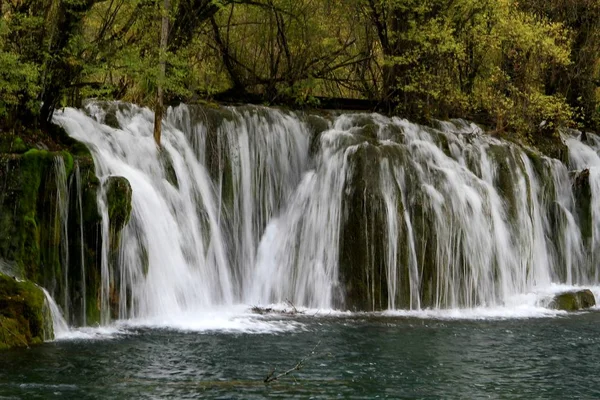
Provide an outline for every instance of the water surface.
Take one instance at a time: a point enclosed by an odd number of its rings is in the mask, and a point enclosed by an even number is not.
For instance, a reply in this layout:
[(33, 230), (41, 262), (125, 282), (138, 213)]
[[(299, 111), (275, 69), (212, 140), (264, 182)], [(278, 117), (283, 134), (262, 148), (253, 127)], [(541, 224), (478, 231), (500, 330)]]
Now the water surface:
[[(362, 314), (329, 316), (261, 317), (239, 320), (249, 325), (234, 328), (235, 324), (225, 330), (179, 330), (122, 325), (117, 328), (75, 333), (68, 339), (29, 348), (0, 352), (0, 399), (107, 399), (212, 398), (231, 399), (288, 398), (488, 398), (495, 399), (600, 398), (600, 378), (597, 373), (597, 361), (600, 357), (600, 312), (594, 312), (543, 318), (490, 320), (433, 319)], [(270, 385), (262, 381), (273, 367), (278, 373), (293, 367), (316, 347), (315, 354), (306, 361), (303, 368)]]

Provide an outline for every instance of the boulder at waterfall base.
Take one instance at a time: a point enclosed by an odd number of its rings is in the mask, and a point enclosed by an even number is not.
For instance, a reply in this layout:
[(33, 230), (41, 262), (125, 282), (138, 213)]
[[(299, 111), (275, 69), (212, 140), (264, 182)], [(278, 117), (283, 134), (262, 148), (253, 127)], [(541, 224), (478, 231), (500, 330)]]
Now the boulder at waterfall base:
[(594, 294), (588, 289), (579, 290), (560, 293), (555, 296), (550, 304), (551, 308), (567, 311), (574, 311), (586, 309), (593, 307), (596, 305)]
[(26, 347), (33, 344), (38, 344), (46, 340), (51, 340), (54, 336), (50, 311), (46, 303), (43, 291), (33, 283), (26, 281), (19, 281), (12, 277), (0, 274), (0, 349), (15, 347)]

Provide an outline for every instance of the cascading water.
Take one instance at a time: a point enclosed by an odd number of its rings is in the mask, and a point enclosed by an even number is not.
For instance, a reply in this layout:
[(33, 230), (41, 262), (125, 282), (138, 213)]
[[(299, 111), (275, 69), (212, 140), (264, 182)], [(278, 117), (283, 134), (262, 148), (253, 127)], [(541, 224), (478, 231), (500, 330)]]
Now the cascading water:
[[(599, 275), (593, 263), (595, 250), (600, 244), (600, 177), (591, 167), (589, 176), (592, 195), (591, 252), (586, 249), (580, 214), (568, 168), (560, 162), (521, 147), (482, 134), (477, 126), (460, 121), (441, 123), (434, 129), (379, 115), (354, 114), (331, 117), (319, 129), (310, 117), (256, 106), (214, 110), (182, 105), (170, 110), (163, 124), (162, 150), (158, 150), (153, 140), (153, 115), (149, 110), (120, 103), (90, 103), (84, 111), (65, 109), (54, 118), (73, 137), (87, 144), (94, 155), (97, 176), (104, 182), (112, 176), (124, 176), (133, 189), (131, 219), (121, 233), (118, 257), (111, 257), (106, 184), (102, 185), (98, 204), (103, 217), (102, 314), (104, 323), (110, 318), (112, 293), (119, 293), (119, 318), (160, 317), (238, 303), (267, 305), (288, 300), (298, 306), (321, 308), (341, 307), (365, 309), (393, 308), (447, 308), (503, 305), (522, 294), (544, 290), (552, 284), (597, 285)], [(588, 135), (588, 145), (575, 138), (567, 138), (573, 168), (581, 169), (600, 164), (596, 137)]]
[(64, 318), (59, 307), (54, 300), (47, 290), (41, 288), (44, 294), (46, 299), (46, 304), (50, 312), (51, 317), (53, 326), (54, 336), (58, 338), (66, 334), (69, 330), (68, 323)]
[[(120, 317), (140, 317), (178, 313), (220, 304), (234, 304), (242, 301), (260, 232), (285, 201), (300, 178), (308, 157), (308, 132), (290, 116), (273, 111), (263, 114), (231, 112), (216, 137), (228, 143), (222, 145), (216, 140), (200, 140), (194, 135), (202, 135), (203, 129), (195, 125), (185, 134), (174, 126), (189, 124), (189, 110), (181, 109), (170, 112), (163, 134), (162, 152), (158, 152), (151, 135), (153, 115), (147, 110), (132, 107), (117, 114), (122, 130), (103, 125), (75, 110), (69, 110), (56, 118), (72, 135), (88, 144), (95, 156), (97, 174), (103, 181), (113, 174), (128, 178), (133, 190), (131, 220), (122, 233), (119, 276), (121, 294), (131, 294), (129, 303), (121, 302)], [(103, 322), (107, 322), (109, 310), (109, 297), (115, 281), (115, 269), (108, 265), (109, 240), (103, 240), (102, 289)], [(104, 218), (104, 238), (110, 237), (105, 189), (99, 197), (99, 207)], [(89, 111), (102, 121), (102, 109), (93, 106)], [(215, 164), (212, 171), (199, 161)], [(219, 172), (227, 168), (235, 171), (226, 175)], [(209, 144), (213, 146), (208, 155), (206, 148)]]
[(64, 160), (62, 156), (56, 156), (54, 159), (54, 172), (56, 179), (56, 211), (54, 221), (61, 226), (54, 228), (55, 232), (60, 238), (60, 259), (63, 270), (63, 281), (64, 283), (62, 304), (64, 312), (65, 318), (69, 319), (70, 302), (69, 293), (69, 250), (68, 227), (69, 195), (68, 179), (65, 166)]
[(87, 326), (87, 301), (86, 272), (84, 248), (84, 237), (83, 210), (82, 187), (81, 171), (80, 169), (79, 162), (75, 162), (74, 167), (74, 174), (76, 195), (77, 211), (80, 223), (78, 224), (79, 228), (79, 257), (81, 272), (81, 285), (80, 283), (82, 317), (81, 322), (83, 326)]
[(593, 276), (596, 283), (600, 278), (600, 270), (595, 267), (600, 257), (600, 137), (592, 133), (568, 132), (564, 136), (565, 142), (569, 148), (569, 159), (571, 168), (576, 172), (574, 186), (576, 193), (580, 196), (576, 198), (580, 211), (578, 223), (584, 236), (581, 243), (575, 243), (584, 250), (583, 254), (578, 255), (582, 265), (587, 266), (587, 274)]

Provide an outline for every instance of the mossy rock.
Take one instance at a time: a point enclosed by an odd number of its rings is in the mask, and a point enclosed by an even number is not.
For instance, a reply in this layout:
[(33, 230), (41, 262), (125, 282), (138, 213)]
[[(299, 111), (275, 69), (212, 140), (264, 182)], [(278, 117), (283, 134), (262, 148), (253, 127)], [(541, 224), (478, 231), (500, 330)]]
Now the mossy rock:
[[(525, 167), (520, 159), (514, 154), (512, 146), (501, 144), (492, 144), (487, 150), (487, 155), (495, 164), (496, 171), (494, 185), (496, 189), (505, 202), (507, 211), (510, 218), (514, 221), (518, 214), (518, 210), (519, 205), (517, 201), (518, 195), (515, 184), (518, 179), (517, 175), (520, 170), (525, 176)], [(526, 181), (528, 191), (530, 191), (530, 184)]]
[(122, 229), (129, 220), (131, 213), (132, 188), (129, 182), (126, 178), (118, 176), (113, 176), (108, 178), (105, 184), (107, 188), (107, 204), (111, 230), (118, 232), (122, 230)]
[[(69, 298), (64, 312), (70, 323), (77, 325), (83, 322), (82, 315), (87, 314), (87, 324), (97, 321), (101, 258), (99, 250), (102, 246), (101, 219), (97, 205), (97, 197), (99, 182), (94, 172), (94, 164), (91, 156), (74, 156), (68, 151), (53, 152), (31, 148), (23, 154), (0, 153), (0, 260), (11, 266), (10, 274), (31, 281), (44, 287), (57, 299)], [(64, 163), (67, 182), (71, 182), (69, 193), (68, 232), (70, 256), (68, 268), (63, 264), (62, 253), (64, 249), (63, 228), (57, 208), (57, 157), (61, 157)], [(81, 193), (77, 193), (74, 175), (75, 168), (81, 173)], [(84, 280), (87, 292), (81, 290)], [(85, 294), (87, 301), (82, 300)], [(81, 272), (84, 267), (85, 275)]]
[(563, 164), (568, 165), (569, 159), (569, 153), (567, 145), (563, 142), (558, 134), (547, 135), (539, 134), (533, 136), (532, 141), (534, 146), (543, 154), (551, 158), (559, 159)]
[(592, 237), (593, 222), (592, 215), (592, 193), (590, 183), (590, 172), (588, 168), (576, 174), (574, 178), (573, 183), (573, 191), (575, 200), (576, 210), (579, 220), (579, 224), (582, 234), (583, 239), (588, 243), (591, 241)]
[(48, 181), (48, 174), (51, 173), (54, 160), (54, 154), (46, 151), (32, 149), (21, 155), (5, 155), (0, 158), (1, 167), (0, 175), (0, 221), (0, 257), (10, 262), (14, 262), (20, 267), (20, 275), (39, 283), (41, 258), (40, 251), (40, 219), (38, 212), (43, 209), (49, 214), (54, 209), (52, 204), (45, 204), (39, 193), (43, 190), (43, 183)]
[(567, 311), (576, 311), (590, 308), (596, 306), (595, 295), (588, 289), (584, 289), (582, 290), (566, 292), (557, 294), (550, 303), (550, 308)]
[(355, 152), (349, 155), (348, 161), (352, 166), (353, 172), (346, 182), (343, 201), (344, 218), (341, 225), (340, 240), (340, 279), (344, 294), (343, 301), (335, 306), (357, 311), (375, 311), (387, 308), (388, 304), (388, 297), (384, 264), (385, 255), (384, 248), (387, 239), (385, 227), (385, 204), (380, 190), (379, 167), (381, 160), (381, 152), (379, 148), (365, 143), (357, 148)]
[(320, 116), (312, 115), (308, 115), (305, 120), (306, 125), (310, 133), (310, 152), (311, 156), (315, 156), (318, 152), (320, 147), (320, 137), (322, 133), (330, 129), (330, 121)]
[(15, 347), (27, 347), (33, 344), (38, 344), (54, 338), (51, 315), (42, 290), (32, 282), (26, 281), (17, 281), (15, 278), (0, 274), (0, 349)]

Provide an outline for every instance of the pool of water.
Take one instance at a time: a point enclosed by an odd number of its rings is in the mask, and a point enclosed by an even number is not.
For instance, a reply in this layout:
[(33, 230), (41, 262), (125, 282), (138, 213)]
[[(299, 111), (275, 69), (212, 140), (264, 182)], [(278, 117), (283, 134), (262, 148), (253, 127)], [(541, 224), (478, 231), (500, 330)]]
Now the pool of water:
[[(533, 399), (600, 398), (600, 377), (597, 372), (600, 358), (600, 311), (538, 318), (506, 319), (464, 319), (362, 314), (245, 317), (241, 319), (230, 318), (231, 326), (220, 328), (203, 325), (203, 330), (196, 327), (158, 328), (142, 323), (125, 323), (109, 328), (81, 330), (68, 335), (65, 339), (30, 348), (0, 352), (0, 399), (191, 399), (202, 398), (243, 399), (276, 398), (380, 398)], [(262, 381), (274, 367), (278, 374), (293, 367), (306, 357), (301, 369), (267, 385)]]

